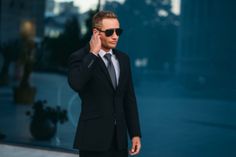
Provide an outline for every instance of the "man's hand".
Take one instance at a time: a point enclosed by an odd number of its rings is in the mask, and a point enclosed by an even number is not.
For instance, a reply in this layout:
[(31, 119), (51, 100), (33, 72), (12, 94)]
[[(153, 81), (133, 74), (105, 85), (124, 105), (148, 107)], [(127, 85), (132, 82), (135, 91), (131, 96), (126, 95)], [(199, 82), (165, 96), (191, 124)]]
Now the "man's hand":
[(93, 30), (93, 34), (90, 41), (90, 52), (96, 55), (98, 55), (99, 52), (101, 48), (101, 41), (99, 33), (99, 31), (95, 29)]
[(129, 149), (129, 154), (132, 155), (136, 155), (140, 152), (141, 146), (141, 141), (140, 137), (136, 136), (132, 138), (132, 147), (130, 151)]

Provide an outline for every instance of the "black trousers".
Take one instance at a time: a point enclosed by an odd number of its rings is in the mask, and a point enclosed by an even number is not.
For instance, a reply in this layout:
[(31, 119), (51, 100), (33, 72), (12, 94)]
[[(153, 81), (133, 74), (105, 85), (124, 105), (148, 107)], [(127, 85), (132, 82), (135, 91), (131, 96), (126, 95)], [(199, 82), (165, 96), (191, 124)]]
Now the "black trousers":
[(112, 142), (110, 147), (109, 150), (105, 151), (79, 151), (79, 157), (128, 157), (128, 149), (120, 150), (117, 149), (117, 144), (116, 133), (116, 129), (114, 129), (114, 132)]

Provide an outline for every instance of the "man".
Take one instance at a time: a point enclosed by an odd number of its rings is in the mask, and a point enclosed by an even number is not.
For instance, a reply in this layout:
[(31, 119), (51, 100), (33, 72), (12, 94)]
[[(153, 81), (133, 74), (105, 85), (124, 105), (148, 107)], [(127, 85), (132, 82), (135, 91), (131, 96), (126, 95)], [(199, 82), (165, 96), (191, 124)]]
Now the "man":
[[(117, 16), (112, 11), (101, 11), (93, 16), (93, 33), (90, 42), (87, 46), (72, 54), (69, 60), (69, 73), (68, 80), (71, 87), (73, 89), (78, 93), (81, 99), (81, 112), (78, 124), (75, 138), (74, 147), (80, 150), (80, 157), (126, 157), (129, 155), (135, 155), (139, 153), (141, 146), (141, 135), (138, 112), (135, 95), (132, 82), (130, 63), (128, 56), (115, 48), (117, 44), (119, 37), (122, 33)], [(128, 152), (127, 129), (131, 140), (132, 148)]]

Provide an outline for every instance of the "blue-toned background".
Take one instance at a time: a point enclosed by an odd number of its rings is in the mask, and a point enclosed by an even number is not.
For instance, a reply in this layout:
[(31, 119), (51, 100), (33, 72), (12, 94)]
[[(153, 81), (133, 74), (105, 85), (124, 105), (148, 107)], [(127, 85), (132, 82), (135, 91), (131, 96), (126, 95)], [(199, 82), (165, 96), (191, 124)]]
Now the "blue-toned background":
[[(236, 70), (236, 33), (235, 10), (236, 2), (229, 0), (220, 1), (200, 0), (85, 0), (1, 0), (0, 35), (0, 142), (30, 146), (39, 146), (64, 150), (72, 150), (72, 146), (77, 122), (80, 111), (80, 100), (76, 93), (69, 88), (67, 81), (67, 60), (69, 55), (76, 50), (84, 46), (90, 39), (91, 18), (97, 10), (105, 9), (115, 11), (119, 18), (121, 26), (124, 30), (119, 42), (118, 48), (131, 56), (134, 85), (138, 102), (142, 131), (142, 150), (139, 157), (200, 157), (232, 157), (236, 156)], [(55, 136), (46, 140), (40, 140), (33, 138), (30, 129), (30, 124), (33, 120), (25, 113), (32, 110), (33, 102), (47, 100), (46, 106), (54, 107), (59, 106), (67, 111), (68, 121), (62, 124), (58, 122)], [(46, 125), (53, 126), (48, 121)]]

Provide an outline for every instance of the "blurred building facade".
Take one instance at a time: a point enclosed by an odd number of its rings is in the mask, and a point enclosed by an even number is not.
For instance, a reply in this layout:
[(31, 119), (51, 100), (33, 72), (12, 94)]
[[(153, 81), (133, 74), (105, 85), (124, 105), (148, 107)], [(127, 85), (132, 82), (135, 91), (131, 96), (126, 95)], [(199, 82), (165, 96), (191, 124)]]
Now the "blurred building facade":
[(75, 6), (73, 1), (69, 2), (57, 2), (53, 0), (47, 0), (46, 3), (46, 9), (45, 16), (46, 14), (45, 21), (45, 36), (57, 38), (61, 33), (63, 33), (66, 21), (71, 17), (73, 16), (78, 18), (79, 21), (79, 8)]
[(123, 51), (128, 53), (134, 62), (133, 65), (135, 78), (139, 78), (141, 73), (146, 75), (145, 79), (155, 80), (161, 77), (168, 77), (173, 75), (175, 68), (175, 64), (177, 40), (177, 34), (179, 27), (179, 15), (175, 14), (172, 10), (173, 6), (171, 0), (140, 1), (134, 0), (126, 0), (123, 5), (118, 2), (109, 2), (105, 5), (104, 9), (112, 10), (116, 12), (119, 18), (122, 27), (124, 31), (119, 42), (118, 49), (120, 46)]
[(176, 69), (177, 74), (184, 83), (190, 87), (205, 88), (222, 90), (226, 89), (227, 91), (236, 89), (236, 75), (235, 71), (236, 65), (235, 61), (236, 57), (235, 39), (236, 33), (235, 11), (236, 1), (217, 1), (206, 0), (202, 1), (196, 0), (181, 0), (181, 25), (180, 29)]
[(10, 40), (14, 40), (19, 38), (19, 34), (20, 26), (25, 22), (29, 22), (29, 21), (33, 23), (36, 29), (36, 37), (40, 38), (43, 37), (44, 31), (44, 22), (45, 4), (45, 0), (29, 0), (31, 1), (25, 0), (2, 0), (0, 1), (1, 5), (0, 22), (1, 23), (0, 32), (1, 35), (0, 40), (1, 44)]

